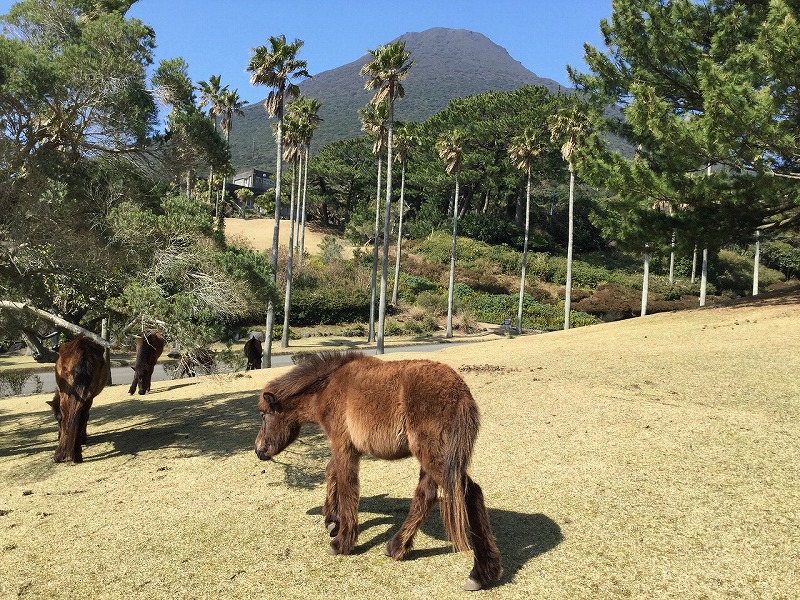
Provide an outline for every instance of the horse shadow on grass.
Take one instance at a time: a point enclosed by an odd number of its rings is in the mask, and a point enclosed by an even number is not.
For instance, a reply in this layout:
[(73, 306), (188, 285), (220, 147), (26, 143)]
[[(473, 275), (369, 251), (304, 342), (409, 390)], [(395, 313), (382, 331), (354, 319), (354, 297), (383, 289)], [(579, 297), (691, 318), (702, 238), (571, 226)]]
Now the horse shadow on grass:
[[(534, 558), (555, 548), (564, 539), (560, 525), (544, 514), (504, 510), (491, 507), (491, 496), (486, 499), (490, 522), (503, 560), (504, 574), (498, 584), (511, 583), (518, 571)], [(324, 496), (325, 466), (330, 457), (325, 435), (316, 427), (306, 426), (296, 441), (270, 462), (284, 470), (284, 484), (290, 487), (307, 490), (316, 489)], [(409, 511), (412, 498), (392, 497), (384, 494), (360, 498), (359, 542), (352, 553), (357, 554), (383, 547), (399, 530)], [(414, 549), (406, 560), (448, 554), (452, 552), (452, 548), (446, 536), (437, 505), (421, 526), (421, 531), (430, 537), (443, 542), (435, 548)], [(323, 523), (321, 505), (306, 511), (310, 515), (319, 516), (320, 536), (327, 536)], [(413, 491), (416, 481), (409, 480), (409, 492)], [(372, 528), (380, 528), (381, 532), (371, 535)]]
[[(518, 571), (534, 558), (553, 549), (564, 539), (560, 526), (546, 515), (504, 510), (488, 507), (490, 521), (502, 558), (504, 573), (498, 585), (511, 582)], [(360, 537), (363, 541), (354, 548), (354, 554), (360, 554), (376, 548), (382, 548), (398, 532), (409, 510), (411, 499), (391, 497), (385, 494), (360, 498), (359, 510), (362, 518), (368, 514), (367, 519), (359, 522)], [(446, 536), (437, 506), (423, 523), (420, 530), (427, 535), (443, 543), (436, 548), (414, 549), (406, 560), (449, 554), (452, 548)], [(320, 516), (320, 535), (327, 535), (322, 525), (322, 506), (317, 506), (306, 513)], [(367, 539), (369, 528), (391, 525), (386, 531)]]

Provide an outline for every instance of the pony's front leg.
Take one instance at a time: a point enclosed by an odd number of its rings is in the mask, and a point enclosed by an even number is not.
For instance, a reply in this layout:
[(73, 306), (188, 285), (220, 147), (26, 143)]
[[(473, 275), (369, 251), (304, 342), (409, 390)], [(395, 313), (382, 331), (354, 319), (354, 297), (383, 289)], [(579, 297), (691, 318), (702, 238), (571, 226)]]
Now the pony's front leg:
[(88, 442), (87, 429), (87, 425), (89, 416), (89, 412), (93, 403), (93, 399), (87, 402), (82, 408), (81, 413), (79, 436), (79, 445), (81, 444), (86, 445)]
[(330, 460), (326, 468), (326, 496), (322, 510), (325, 526), (331, 537), (337, 536), (339, 528), (339, 513), (337, 493), (336, 474), (335, 464), (333, 460)]
[(332, 462), (334, 462), (335, 494), (339, 519), (339, 526), (334, 538), (330, 543), (330, 550), (332, 554), (350, 554), (355, 545), (358, 533), (359, 478), (358, 473), (360, 456), (353, 448), (349, 448), (333, 455)]

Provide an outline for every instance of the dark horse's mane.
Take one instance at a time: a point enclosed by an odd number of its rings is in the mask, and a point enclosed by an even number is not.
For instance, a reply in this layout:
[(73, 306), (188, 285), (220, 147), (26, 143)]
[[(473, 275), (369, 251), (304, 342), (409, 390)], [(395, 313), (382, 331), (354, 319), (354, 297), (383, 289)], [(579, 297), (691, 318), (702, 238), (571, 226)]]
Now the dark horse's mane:
[(353, 361), (365, 356), (359, 351), (347, 350), (349, 351), (327, 351), (306, 354), (299, 358), (295, 367), (269, 384), (270, 391), (281, 399), (287, 399), (299, 394), (315, 392), (324, 387), (330, 377), (336, 370)]

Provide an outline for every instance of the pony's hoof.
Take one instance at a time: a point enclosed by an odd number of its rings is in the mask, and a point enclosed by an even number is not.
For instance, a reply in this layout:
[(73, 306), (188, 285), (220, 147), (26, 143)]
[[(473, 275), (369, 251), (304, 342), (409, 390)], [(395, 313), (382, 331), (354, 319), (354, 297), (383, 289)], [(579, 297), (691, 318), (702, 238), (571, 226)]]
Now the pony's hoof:
[(330, 537), (335, 537), (338, 533), (338, 523), (332, 521), (326, 525), (326, 528), (328, 532)]
[(463, 589), (466, 591), (477, 591), (482, 589), (482, 585), (477, 581), (469, 577), (463, 585)]

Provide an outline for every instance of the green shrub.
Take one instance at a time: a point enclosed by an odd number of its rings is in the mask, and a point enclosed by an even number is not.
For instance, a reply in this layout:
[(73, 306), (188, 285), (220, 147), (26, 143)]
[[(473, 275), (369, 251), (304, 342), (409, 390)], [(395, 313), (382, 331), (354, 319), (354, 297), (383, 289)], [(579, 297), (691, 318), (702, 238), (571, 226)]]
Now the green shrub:
[(351, 323), (346, 328), (341, 331), (340, 335), (347, 337), (363, 337), (367, 336), (367, 326), (363, 323)]
[(447, 299), (447, 291), (441, 291), (431, 290), (420, 293), (417, 299), (416, 304), (435, 317), (446, 315), (448, 310)]
[(403, 326), (394, 319), (386, 319), (384, 323), (384, 336), (395, 336), (403, 334)]
[[(730, 250), (720, 250), (718, 257), (718, 264), (716, 270), (716, 283), (720, 290), (728, 290), (737, 295), (745, 295), (752, 292), (753, 274), (753, 258)], [(783, 273), (760, 265), (759, 272), (759, 286), (767, 287), (784, 279)]]
[(425, 313), (420, 313), (420, 317), (407, 319), (403, 324), (403, 332), (407, 335), (430, 335), (438, 329), (438, 324), (432, 315)]
[(319, 245), (321, 259), (324, 264), (331, 264), (342, 260), (344, 248), (335, 236), (331, 235), (325, 235)]
[(346, 322), (362, 321), (369, 318), (369, 308), (370, 302), (368, 290), (339, 287), (321, 287), (314, 289), (304, 289), (298, 290), (293, 294), (291, 320), (292, 324), (296, 326), (303, 326), (341, 323)]
[(399, 284), (398, 297), (404, 301), (409, 303), (413, 303), (419, 294), (424, 291), (434, 290), (440, 287), (436, 283), (425, 277), (407, 273), (401, 271), (399, 279)]
[[(764, 265), (773, 269), (778, 270), (787, 278), (797, 277), (800, 273), (800, 243), (797, 238), (786, 234), (783, 239), (779, 238), (772, 240), (767, 240), (761, 243), (761, 255)], [(759, 280), (761, 283), (763, 266), (759, 273)]]

